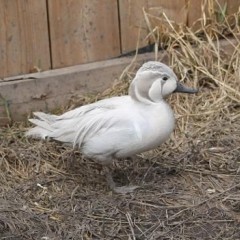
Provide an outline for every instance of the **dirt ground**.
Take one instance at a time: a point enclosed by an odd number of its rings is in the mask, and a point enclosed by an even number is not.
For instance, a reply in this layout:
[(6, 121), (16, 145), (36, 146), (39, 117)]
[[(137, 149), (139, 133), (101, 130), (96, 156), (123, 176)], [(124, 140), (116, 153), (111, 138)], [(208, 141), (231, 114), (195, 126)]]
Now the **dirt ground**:
[(124, 195), (115, 194), (108, 189), (100, 166), (92, 161), (83, 158), (80, 153), (58, 143), (33, 140), (24, 138), (25, 125), (17, 125), (1, 129), (0, 158), (0, 239), (140, 239), (240, 239), (240, 177), (239, 173), (240, 165), (240, 123), (239, 118), (229, 118), (231, 111), (224, 117), (208, 122), (207, 129), (203, 134), (199, 133), (194, 135), (189, 122), (188, 131), (183, 134), (177, 131), (169, 141), (156, 151), (130, 159), (115, 162), (115, 179), (121, 184), (136, 184), (142, 187), (133, 193)]

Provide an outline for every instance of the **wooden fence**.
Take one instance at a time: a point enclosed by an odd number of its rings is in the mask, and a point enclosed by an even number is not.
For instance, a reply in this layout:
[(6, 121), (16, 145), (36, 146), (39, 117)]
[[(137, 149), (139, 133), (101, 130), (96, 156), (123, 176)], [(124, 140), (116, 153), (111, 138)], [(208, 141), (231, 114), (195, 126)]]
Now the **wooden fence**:
[[(11, 76), (52, 69), (60, 68), (85, 63), (114, 58), (124, 53), (135, 49), (138, 37), (140, 40), (140, 47), (145, 45), (144, 39), (148, 32), (144, 21), (143, 8), (147, 12), (156, 16), (163, 12), (172, 20), (185, 24), (189, 26), (197, 19), (201, 16), (201, 7), (202, 3), (211, 4), (213, 0), (202, 1), (194, 0), (91, 0), (87, 1), (81, 0), (0, 0), (0, 77), (1, 79)], [(219, 4), (230, 13), (235, 11), (239, 8), (240, 0), (218, 0)], [(141, 29), (141, 33), (139, 36), (139, 29)]]

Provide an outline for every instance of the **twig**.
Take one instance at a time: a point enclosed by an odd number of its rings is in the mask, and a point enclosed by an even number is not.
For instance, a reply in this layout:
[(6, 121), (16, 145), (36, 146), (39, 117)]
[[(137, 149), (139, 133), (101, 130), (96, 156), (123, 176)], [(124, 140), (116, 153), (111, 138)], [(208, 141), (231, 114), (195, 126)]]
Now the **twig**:
[(170, 217), (169, 220), (173, 220), (175, 218), (180, 214), (186, 211), (190, 210), (194, 208), (196, 208), (216, 198), (220, 196), (229, 191), (233, 190), (235, 188), (240, 186), (240, 182), (239, 184), (237, 184), (227, 189), (222, 192), (219, 193), (215, 195), (210, 198), (203, 201), (198, 204), (194, 205), (179, 211), (179, 212)]
[(130, 229), (132, 234), (133, 240), (136, 240), (135, 232), (134, 232), (132, 219), (131, 218), (131, 214), (130, 216), (129, 212), (127, 212), (126, 215), (129, 225)]

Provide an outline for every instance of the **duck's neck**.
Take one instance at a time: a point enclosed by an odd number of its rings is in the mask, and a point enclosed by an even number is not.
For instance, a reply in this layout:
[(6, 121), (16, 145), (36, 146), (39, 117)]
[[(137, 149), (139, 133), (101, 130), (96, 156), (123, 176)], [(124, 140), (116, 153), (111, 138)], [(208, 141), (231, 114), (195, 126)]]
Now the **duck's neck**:
[[(147, 105), (159, 103), (164, 101), (164, 99), (160, 97), (150, 93), (147, 91), (139, 91), (139, 90), (134, 83), (132, 83), (129, 89), (129, 96), (135, 101), (143, 104), (147, 104)], [(152, 95), (152, 97), (149, 96)]]

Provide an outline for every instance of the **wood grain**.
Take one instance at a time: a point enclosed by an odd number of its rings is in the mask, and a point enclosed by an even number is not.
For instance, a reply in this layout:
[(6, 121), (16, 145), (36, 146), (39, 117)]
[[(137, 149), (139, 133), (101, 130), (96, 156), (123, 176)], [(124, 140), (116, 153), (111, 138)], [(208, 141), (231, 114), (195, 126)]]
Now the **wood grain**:
[[(188, 26), (192, 26), (195, 25), (195, 29), (198, 29), (200, 24), (196, 24), (196, 21), (203, 17), (203, 14), (202, 9), (204, 9), (207, 18), (213, 14), (216, 18), (217, 12), (221, 11), (219, 10), (220, 6), (223, 10), (226, 5), (226, 15), (232, 14), (238, 11), (238, 10), (240, 6), (240, 1), (238, 0), (218, 0), (218, 4), (217, 5), (216, 0), (207, 0), (209, 1), (201, 0), (197, 1), (193, 0), (187, 0), (188, 10)], [(210, 8), (210, 12), (209, 14), (209, 10)], [(203, 4), (206, 3), (205, 5)]]
[(187, 17), (187, 12), (185, 2), (185, 0), (178, 0), (174, 1), (166, 0), (140, 0), (142, 1), (134, 0), (119, 0), (120, 9), (121, 35), (122, 51), (123, 53), (137, 49), (136, 48), (138, 40), (139, 42), (139, 48), (148, 44), (148, 43), (145, 39), (149, 32), (149, 31), (144, 18), (143, 9), (144, 8), (149, 17), (151, 23), (153, 28), (160, 22), (155, 20), (162, 17), (163, 11), (169, 19), (175, 21), (179, 23), (186, 23)]
[(46, 1), (44, 0), (0, 0), (0, 20), (1, 24), (0, 29), (0, 78), (42, 70), (50, 69), (50, 58), (48, 36)]
[(139, 47), (142, 47), (147, 45), (147, 41), (144, 41), (144, 37), (145, 38), (147, 34), (147, 30), (144, 19), (143, 14), (143, 8), (147, 9), (148, 7), (148, 1), (146, 0), (120, 0), (119, 2), (120, 24), (121, 30), (120, 28), (121, 36), (121, 47), (122, 53), (125, 53), (136, 49), (137, 43), (139, 40)]
[(230, 14), (235, 13), (239, 11), (240, 11), (240, 1), (238, 0), (227, 0), (227, 14)]
[[(132, 61), (132, 57), (125, 57), (115, 59), (78, 65), (49, 71), (12, 77), (2, 82), (0, 80), (0, 126), (4, 125), (13, 121), (19, 121), (26, 120), (27, 116), (31, 114), (32, 111), (40, 111), (49, 112), (68, 105), (72, 98), (77, 99), (81, 97), (95, 94), (102, 92), (111, 86), (124, 70)], [(152, 52), (147, 54), (143, 54), (138, 57), (135, 64), (141, 64), (146, 61), (153, 59), (154, 55)], [(166, 57), (166, 54), (164, 54), (163, 62)]]
[(48, 0), (51, 44), (53, 68), (57, 68), (112, 58), (118, 56), (120, 53), (120, 45), (119, 32), (118, 15), (117, 0), (93, 0), (89, 1), (79, 0), (66, 0), (62, 1), (56, 0)]
[(160, 17), (162, 16), (162, 13), (165, 13), (169, 20), (176, 22), (179, 24), (185, 24), (187, 19), (187, 11), (186, 7), (185, 0), (177, 0), (173, 1), (167, 0), (149, 0), (148, 9), (149, 7), (149, 13), (153, 15), (153, 16)]

